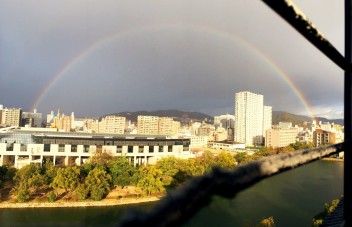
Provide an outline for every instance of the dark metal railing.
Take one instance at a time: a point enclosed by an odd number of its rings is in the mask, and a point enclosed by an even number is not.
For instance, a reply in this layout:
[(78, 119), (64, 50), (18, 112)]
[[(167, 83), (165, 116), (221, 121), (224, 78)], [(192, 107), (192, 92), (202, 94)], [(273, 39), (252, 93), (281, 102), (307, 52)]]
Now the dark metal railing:
[(335, 154), (341, 151), (345, 151), (344, 178), (344, 210), (345, 226), (352, 226), (352, 184), (351, 180), (352, 174), (352, 152), (345, 152), (351, 150), (352, 119), (352, 80), (351, 76), (352, 48), (352, 7), (351, 0), (345, 0), (345, 58), (337, 50), (314, 26), (300, 10), (289, 0), (262, 0), (283, 18), (308, 40), (342, 69), (345, 73), (344, 102), (344, 116), (345, 134), (344, 143), (308, 150), (300, 151), (272, 156), (255, 161), (239, 167), (232, 171), (228, 171), (216, 169), (211, 173), (198, 177), (194, 178), (183, 187), (177, 190), (172, 192), (165, 197), (148, 213), (144, 213), (137, 211), (129, 211), (120, 222), (120, 226), (176, 226), (185, 222), (197, 212), (202, 207), (208, 204), (213, 195), (219, 195), (230, 198), (234, 197), (238, 192), (256, 183), (265, 178), (320, 159), (327, 156)]

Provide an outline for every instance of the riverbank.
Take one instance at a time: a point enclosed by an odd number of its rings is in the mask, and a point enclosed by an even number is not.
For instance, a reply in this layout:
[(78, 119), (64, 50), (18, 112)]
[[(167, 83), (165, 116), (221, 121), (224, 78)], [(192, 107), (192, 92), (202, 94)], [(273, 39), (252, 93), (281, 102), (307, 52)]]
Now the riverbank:
[(1, 202), (0, 205), (0, 209), (3, 208), (48, 208), (71, 207), (82, 207), (105, 206), (114, 206), (132, 204), (150, 202), (157, 201), (161, 198), (160, 197), (153, 197), (132, 198), (110, 199), (104, 199), (100, 201), (71, 201), (63, 202), (65, 201), (47, 202), (33, 202), (21, 203)]
[(138, 188), (133, 186), (129, 186), (123, 188), (119, 187), (112, 189), (107, 196), (103, 199), (99, 201), (89, 200), (78, 200), (74, 195), (74, 193), (64, 193), (61, 191), (56, 191), (56, 194), (59, 195), (55, 202), (49, 202), (48, 199), (47, 194), (38, 195), (34, 198), (24, 203), (17, 203), (16, 198), (9, 194), (1, 198), (7, 197), (0, 204), (0, 209), (5, 208), (49, 208), (72, 207), (86, 207), (109, 206), (115, 206), (133, 204), (151, 202), (160, 200), (163, 195), (153, 196), (143, 196)]
[(344, 159), (332, 158), (323, 158), (322, 160), (332, 161), (343, 162), (344, 162)]

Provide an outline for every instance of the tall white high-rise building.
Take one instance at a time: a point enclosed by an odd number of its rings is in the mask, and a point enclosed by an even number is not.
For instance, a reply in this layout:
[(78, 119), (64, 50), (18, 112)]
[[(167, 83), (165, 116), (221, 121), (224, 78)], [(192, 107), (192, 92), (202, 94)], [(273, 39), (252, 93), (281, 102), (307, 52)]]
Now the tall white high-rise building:
[(263, 137), (265, 134), (265, 130), (269, 129), (269, 122), (271, 122), (271, 111), (271, 107), (264, 107), (264, 99), (263, 95), (253, 93), (246, 91), (242, 92), (235, 93), (235, 130), (234, 141), (244, 143), (248, 146), (259, 145), (263, 145)]
[(264, 106), (263, 117), (263, 136), (267, 135), (266, 134), (266, 131), (272, 128), (272, 107), (270, 106)]

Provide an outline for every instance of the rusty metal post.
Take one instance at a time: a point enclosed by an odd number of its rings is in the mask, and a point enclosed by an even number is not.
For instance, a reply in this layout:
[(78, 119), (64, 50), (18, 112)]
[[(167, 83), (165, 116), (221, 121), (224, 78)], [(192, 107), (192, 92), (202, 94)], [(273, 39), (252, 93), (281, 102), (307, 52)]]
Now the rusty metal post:
[[(344, 197), (345, 201), (344, 204), (344, 208), (345, 226), (352, 226), (352, 156), (351, 150), (352, 126), (352, 120), (351, 122), (352, 114), (352, 79), (351, 77), (352, 75), (350, 70), (345, 70), (344, 87), (344, 117), (345, 139), (344, 176)], [(352, 22), (351, 24), (352, 16), (352, 7), (351, 0), (345, 0), (345, 58), (348, 63), (352, 63), (352, 44), (351, 46), (352, 38)]]

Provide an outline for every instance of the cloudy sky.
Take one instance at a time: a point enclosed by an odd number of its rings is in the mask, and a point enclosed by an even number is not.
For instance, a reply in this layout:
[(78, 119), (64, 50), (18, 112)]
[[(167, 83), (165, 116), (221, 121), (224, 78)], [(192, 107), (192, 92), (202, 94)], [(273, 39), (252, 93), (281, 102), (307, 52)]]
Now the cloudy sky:
[[(147, 0), (104, 0), (100, 1), (92, 0), (0, 0), (0, 103), (7, 107), (21, 107), (25, 112), (35, 108), (45, 114), (57, 109), (68, 114), (74, 111), (76, 116), (93, 116), (124, 111), (168, 109), (172, 108), (189, 111), (198, 111), (214, 115), (234, 112), (234, 92), (249, 91), (264, 95), (264, 103), (276, 110), (308, 115), (312, 112), (317, 116), (332, 118), (343, 118), (343, 72), (307, 41), (260, 0), (220, 0), (216, 1), (194, 0)], [(296, 4), (340, 52), (344, 53), (344, 32), (343, 1), (313, 0), (308, 1), (296, 0)]]

